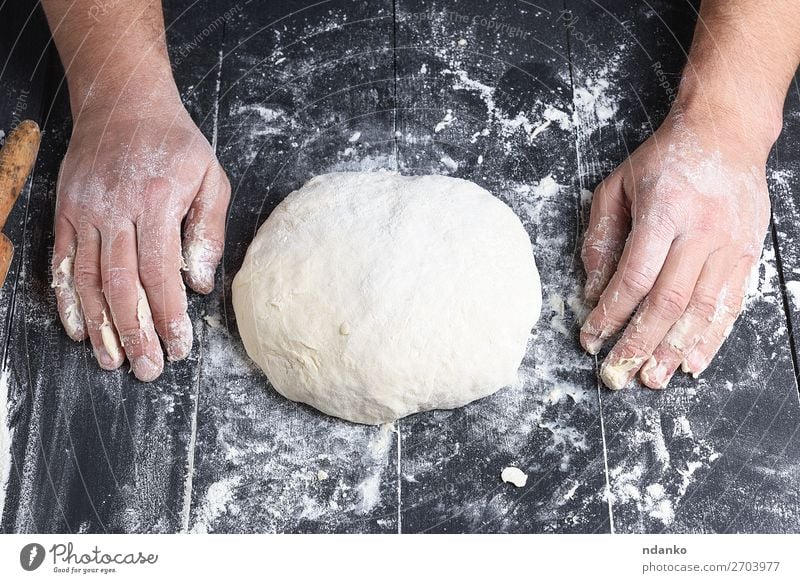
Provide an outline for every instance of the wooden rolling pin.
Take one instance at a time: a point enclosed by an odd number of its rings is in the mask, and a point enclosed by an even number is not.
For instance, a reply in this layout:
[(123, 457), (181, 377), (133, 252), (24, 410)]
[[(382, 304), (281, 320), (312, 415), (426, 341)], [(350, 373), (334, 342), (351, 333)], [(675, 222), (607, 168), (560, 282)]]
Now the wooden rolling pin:
[(35, 121), (26, 120), (21, 122), (13, 132), (6, 138), (5, 143), (0, 153), (0, 287), (4, 283), (14, 252), (14, 245), (2, 232), (8, 217), (22, 190), (35, 162), (40, 142), (40, 130)]

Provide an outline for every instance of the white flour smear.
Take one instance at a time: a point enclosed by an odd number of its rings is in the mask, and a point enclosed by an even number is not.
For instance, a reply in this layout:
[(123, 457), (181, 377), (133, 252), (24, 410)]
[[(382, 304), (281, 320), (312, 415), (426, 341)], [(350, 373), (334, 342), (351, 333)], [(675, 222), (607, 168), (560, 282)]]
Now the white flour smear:
[(9, 389), (7, 379), (7, 373), (4, 369), (0, 371), (0, 517), (2, 517), (5, 505), (6, 493), (11, 470), (12, 460), (11, 450), (13, 438), (13, 431), (9, 426), (8, 412), (9, 402)]
[(219, 530), (220, 520), (225, 520), (223, 530), (241, 530), (263, 532), (281, 532), (295, 527), (298, 519), (335, 525), (345, 516), (360, 516), (372, 512), (385, 494), (382, 484), (384, 473), (393, 467), (395, 436), (390, 426), (372, 427), (356, 425), (320, 415), (309, 408), (295, 405), (268, 388), (262, 373), (249, 361), (239, 340), (230, 338), (225, 328), (208, 326), (205, 368), (211, 378), (225, 379), (224, 386), (213, 383), (204, 389), (205, 403), (201, 403), (201, 413), (215, 418), (216, 437), (213, 442), (200, 445), (213, 448), (217, 464), (225, 469), (195, 502), (190, 524), (191, 532), (208, 532)]

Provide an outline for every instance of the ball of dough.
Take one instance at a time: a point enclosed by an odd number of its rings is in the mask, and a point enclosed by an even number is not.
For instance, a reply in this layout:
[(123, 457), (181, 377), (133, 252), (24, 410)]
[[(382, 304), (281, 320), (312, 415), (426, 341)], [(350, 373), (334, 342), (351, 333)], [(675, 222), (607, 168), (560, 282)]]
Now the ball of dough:
[(457, 408), (513, 383), (541, 308), (540, 282), (527, 232), (511, 209), (475, 183), (443, 176), (402, 176), (391, 173), (332, 173), (315, 177), (280, 203), (258, 232), (233, 283), (233, 304), (242, 340), (250, 357), (262, 368), (274, 388), (288, 399), (304, 402), (328, 414), (358, 423), (380, 424), (423, 410)]

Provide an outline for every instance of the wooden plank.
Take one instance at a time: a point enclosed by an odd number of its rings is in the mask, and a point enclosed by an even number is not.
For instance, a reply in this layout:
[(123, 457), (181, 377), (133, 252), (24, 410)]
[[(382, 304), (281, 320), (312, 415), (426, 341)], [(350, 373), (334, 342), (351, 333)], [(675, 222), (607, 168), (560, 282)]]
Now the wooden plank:
[[(52, 105), (44, 119), (45, 137), (28, 206), (24, 245), (20, 250), (22, 269), (10, 325), (15, 349), (9, 352), (8, 383), (13, 410), (11, 421), (16, 430), (13, 446), (14, 467), (2, 529), (17, 532), (175, 532), (185, 521), (185, 486), (195, 414), (199, 351), (183, 362), (167, 366), (164, 375), (151, 385), (140, 384), (125, 369), (109, 373), (98, 369), (88, 343), (75, 344), (68, 340), (57, 319), (54, 295), (49, 286), (49, 267), (57, 169), (66, 149), (70, 129), (69, 114), (60, 69), (50, 71)], [(175, 69), (176, 79), (195, 119), (205, 117), (215, 103), (216, 75), (206, 75), (216, 67), (222, 27), (209, 32)], [(172, 45), (190, 42), (201, 29), (196, 26), (212, 14), (212, 2), (191, 3), (187, 1), (167, 3), (168, 36)], [(199, 301), (193, 297), (190, 310), (197, 323)], [(196, 325), (195, 343), (201, 344)]]
[(310, 408), (287, 401), (268, 386), (266, 378), (247, 358), (235, 328), (229, 293), (231, 281), (256, 230), (277, 203), (312, 176), (337, 170), (394, 169), (393, 122), (392, 2), (324, 1), (244, 3), (226, 32), (220, 102), (219, 154), (233, 185), (225, 256), (216, 291), (209, 299), (201, 383), (190, 530), (197, 532), (386, 532), (397, 531), (397, 439), (391, 427), (365, 427), (330, 418)]
[[(748, 307), (710, 368), (696, 381), (678, 374), (667, 391), (657, 392), (634, 388), (615, 393), (603, 390), (601, 396), (608, 457), (612, 514), (616, 532), (796, 532), (800, 527), (798, 472), (800, 407), (775, 262), (775, 251), (768, 237), (757, 284), (752, 291)], [(572, 13), (571, 56), (576, 87), (599, 87), (589, 109), (581, 108), (580, 94), (576, 91), (576, 106), (582, 126), (577, 147), (582, 151), (581, 180), (590, 189), (654, 130), (669, 108), (663, 80), (674, 90), (690, 39), (694, 15), (692, 7), (669, 2), (629, 3), (607, 1), (594, 3), (567, 2)], [(580, 41), (590, 33), (595, 33), (591, 43)]]
[(797, 348), (800, 344), (800, 250), (797, 244), (800, 239), (800, 158), (797, 154), (800, 141), (800, 76), (796, 76), (790, 88), (785, 105), (783, 130), (773, 150), (767, 176), (773, 203), (773, 224), (777, 247), (777, 257), (785, 308), (788, 315), (793, 342), (792, 350), (795, 357), (795, 373), (798, 374)]
[[(47, 46), (49, 35), (41, 25), (42, 15), (33, 2), (5, 3), (0, 10), (0, 126), (0, 131), (8, 134), (23, 120), (27, 118), (40, 122), (42, 117), (42, 103), (45, 87), (45, 72), (49, 57)], [(2, 349), (0, 360), (0, 527), (2, 526), (6, 497), (6, 488), (13, 473), (11, 444), (14, 432), (10, 424), (13, 411), (9, 398), (9, 389), (5, 364), (9, 353), (9, 331), (19, 272), (19, 252), (15, 252), (0, 294), (0, 345)], [(16, 247), (21, 245), (24, 228), (26, 206), (30, 191), (30, 180), (9, 216), (3, 231)]]
[[(397, 424), (402, 437), (402, 529), (408, 532), (592, 532), (609, 530), (605, 488), (604, 459), (593, 361), (585, 356), (577, 342), (577, 316), (583, 309), (579, 282), (578, 228), (581, 194), (576, 180), (577, 164), (571, 102), (572, 92), (565, 31), (559, 22), (561, 2), (459, 2), (399, 0), (397, 49), (398, 149), (402, 173), (440, 173), (469, 179), (487, 188), (514, 209), (531, 235), (543, 283), (544, 308), (521, 369), (519, 384), (458, 410), (415, 415)], [(500, 472), (508, 465), (518, 466), (528, 474), (528, 484), (520, 490), (500, 481)]]

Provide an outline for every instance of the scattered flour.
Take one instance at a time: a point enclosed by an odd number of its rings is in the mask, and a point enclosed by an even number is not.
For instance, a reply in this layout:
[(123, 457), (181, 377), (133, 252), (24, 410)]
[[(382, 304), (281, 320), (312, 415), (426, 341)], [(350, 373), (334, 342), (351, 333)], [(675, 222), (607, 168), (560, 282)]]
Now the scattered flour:
[(213, 531), (213, 525), (214, 521), (227, 511), (228, 504), (234, 499), (234, 491), (241, 482), (241, 478), (237, 476), (235, 477), (225, 478), (212, 484), (207, 490), (200, 506), (196, 513), (195, 523), (192, 528), (191, 532), (204, 534)]
[(9, 400), (9, 394), (7, 376), (7, 371), (3, 368), (0, 372), (0, 517), (4, 516), (3, 515), (7, 486), (10, 475), (12, 462), (11, 450), (13, 438), (13, 431), (9, 426), (8, 412)]
[(444, 130), (456, 120), (455, 116), (453, 114), (452, 109), (448, 109), (446, 114), (444, 118), (436, 125), (434, 129), (434, 133), (438, 133)]
[[(460, 452), (477, 444), (461, 443), (462, 433), (452, 434), (447, 420), (466, 418), (474, 439), (492, 439), (496, 449), (512, 456), (528, 455), (525, 466), (533, 480), (548, 472), (567, 476), (602, 456), (602, 446), (579, 431), (600, 415), (595, 391), (596, 373), (594, 361), (575, 348), (575, 336), (589, 309), (582, 300), (580, 261), (575, 259), (582, 218), (592, 201), (588, 183), (607, 171), (597, 160), (580, 156), (593, 150), (589, 142), (595, 131), (615, 123), (619, 108), (618, 55), (592, 70), (589, 78), (576, 78), (572, 101), (546, 95), (521, 109), (506, 108), (507, 97), (500, 88), (497, 61), (481, 69), (451, 37), (424, 41), (433, 65), (421, 64), (416, 81), (450, 91), (423, 125), (406, 124), (391, 130), (400, 152), (354, 147), (353, 135), (340, 134), (341, 148), (328, 157), (331, 166), (320, 170), (362, 170), (413, 172), (444, 172), (479, 182), (514, 208), (530, 232), (546, 295), (543, 317), (533, 335), (516, 385), (461, 411), (429, 413), (441, 445), (427, 453), (403, 454), (401, 479), (406, 483), (439, 483), (442, 469), (459, 460)], [(301, 475), (276, 493), (268, 528), (279, 530), (295, 511), (324, 523), (343, 513), (369, 514), (397, 495), (393, 488), (395, 442), (377, 434), (364, 434), (342, 424), (321, 424), (341, 447), (306, 453), (310, 458), (324, 453), (326, 470), (337, 467), (336, 479), (319, 480), (315, 466), (297, 458), (303, 453), (289, 427), (272, 427), (256, 418), (260, 407), (267, 407), (282, 419), (306, 415), (303, 410), (267, 397), (262, 405), (250, 404), (239, 386), (226, 388), (236, 403), (234, 412), (221, 412), (222, 400), (215, 407), (223, 423), (216, 441), (237, 475), (247, 481), (264, 481), (288, 467)], [(666, 525), (674, 520), (676, 506), (689, 486), (719, 454), (694, 435), (685, 415), (669, 427), (669, 439), (688, 439), (700, 445), (688, 461), (675, 469), (658, 410), (635, 405), (643, 414), (635, 430), (629, 458), (610, 468), (610, 491), (591, 494), (570, 480), (553, 495), (552, 508), (575, 504), (578, 497), (605, 496), (615, 504), (633, 504), (638, 512)], [(526, 150), (563, 147), (565, 135), (575, 135), (579, 171), (562, 161), (539, 168), (524, 157)], [(479, 491), (474, 504), (465, 511), (476, 524), (485, 525), (486, 511), (501, 517), (511, 512), (513, 500)], [(255, 133), (280, 122), (286, 133), (300, 122), (285, 119), (277, 113), (256, 112), (261, 121)], [(484, 110), (481, 116), (455, 109), (465, 93)], [(242, 357), (216, 354), (220, 367)], [(572, 81), (567, 67), (557, 72), (566, 87)], [(444, 21), (430, 25), (440, 32), (451, 26)], [(383, 527), (394, 528), (393, 518), (381, 517)], [(255, 424), (250, 434), (239, 434), (246, 424)], [(325, 487), (324, 498), (311, 489)], [(445, 147), (443, 140), (466, 148)], [(287, 80), (299, 74), (287, 68)], [(371, 137), (366, 123), (358, 129)], [(341, 477), (338, 468), (354, 469)], [(381, 134), (370, 142), (382, 144)]]
[(791, 300), (793, 309), (800, 312), (800, 281), (792, 280), (794, 281), (787, 281), (785, 285), (789, 296)]

